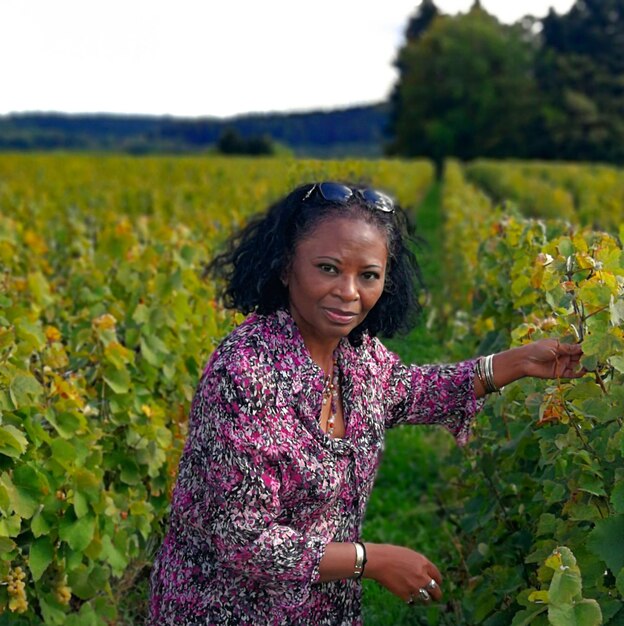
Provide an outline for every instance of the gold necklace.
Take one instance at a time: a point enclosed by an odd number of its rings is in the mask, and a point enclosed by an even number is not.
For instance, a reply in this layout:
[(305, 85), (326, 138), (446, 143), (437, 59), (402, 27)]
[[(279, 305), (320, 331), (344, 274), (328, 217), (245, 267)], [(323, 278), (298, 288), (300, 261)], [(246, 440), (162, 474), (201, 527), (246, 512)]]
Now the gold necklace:
[(324, 406), (328, 404), (330, 405), (330, 412), (327, 421), (327, 434), (333, 436), (337, 411), (338, 401), (339, 375), (338, 366), (336, 360), (334, 360), (331, 374), (326, 376), (324, 380), (323, 395), (322, 405)]

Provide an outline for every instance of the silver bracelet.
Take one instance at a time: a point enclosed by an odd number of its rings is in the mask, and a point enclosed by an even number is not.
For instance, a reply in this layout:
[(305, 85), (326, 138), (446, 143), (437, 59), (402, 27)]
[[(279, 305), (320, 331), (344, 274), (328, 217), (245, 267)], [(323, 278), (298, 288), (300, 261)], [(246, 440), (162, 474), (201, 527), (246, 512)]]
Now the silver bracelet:
[(355, 548), (356, 554), (353, 577), (356, 580), (361, 578), (363, 573), (366, 562), (366, 552), (365, 548), (363, 544), (359, 542), (352, 542)]
[(475, 372), (481, 384), (484, 389), (485, 393), (489, 393), (500, 392), (501, 390), (494, 381), (493, 364), (493, 355), (489, 355), (487, 356), (478, 358), (475, 365)]
[(491, 355), (486, 356), (484, 360), (483, 367), (486, 384), (486, 390), (488, 393), (499, 392), (500, 388), (496, 385), (494, 380), (493, 361), (493, 354), (489, 354)]
[(476, 360), (475, 367), (475, 372), (480, 382), (486, 393), (488, 386), (484, 374), (483, 367), (484, 357), (480, 357)]

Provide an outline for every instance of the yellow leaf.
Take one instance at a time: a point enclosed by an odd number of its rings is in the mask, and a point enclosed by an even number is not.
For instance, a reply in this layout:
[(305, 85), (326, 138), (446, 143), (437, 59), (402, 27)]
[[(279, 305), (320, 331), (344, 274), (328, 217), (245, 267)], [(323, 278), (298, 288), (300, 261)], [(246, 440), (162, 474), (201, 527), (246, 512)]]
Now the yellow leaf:
[(595, 267), (595, 261), (592, 257), (585, 253), (579, 251), (576, 255), (578, 266), (582, 269), (590, 269)]
[(559, 570), (562, 565), (562, 559), (561, 555), (559, 551), (555, 550), (545, 561), (546, 566), (556, 571)]
[(61, 340), (62, 336), (60, 332), (57, 327), (51, 326), (47, 326), (45, 329), (45, 335), (48, 342), (51, 343), (57, 342)]
[(44, 255), (48, 252), (48, 248), (43, 238), (32, 230), (27, 230), (24, 234), (24, 242), (32, 251), (38, 255)]
[(578, 233), (573, 236), (573, 244), (576, 249), (581, 253), (585, 253), (589, 250), (587, 242), (582, 234), (583, 233)]
[(549, 599), (548, 590), (541, 590), (539, 591), (535, 591), (530, 594), (528, 598), (529, 602), (540, 603), (548, 603)]
[(114, 329), (116, 324), (116, 320), (114, 316), (108, 313), (107, 313), (93, 319), (92, 323), (93, 327), (99, 330), (107, 330)]

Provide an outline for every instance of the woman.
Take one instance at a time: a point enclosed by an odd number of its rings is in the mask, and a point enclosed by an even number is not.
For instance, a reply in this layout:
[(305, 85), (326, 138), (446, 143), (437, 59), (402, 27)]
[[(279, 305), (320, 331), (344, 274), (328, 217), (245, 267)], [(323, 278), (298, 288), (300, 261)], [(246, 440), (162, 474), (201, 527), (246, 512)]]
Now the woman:
[(405, 366), (375, 338), (405, 329), (418, 303), (414, 293), (416, 265), (407, 247), (406, 215), (386, 196), (375, 190), (326, 182), (300, 186), (247, 226), (211, 266), (216, 274), (226, 278), (225, 305), (252, 314), (220, 344), (204, 370), (191, 408), (188, 439), (180, 464), (169, 529), (152, 572), (152, 624), (321, 625), (360, 624), (361, 577), (373, 578), (408, 603), (441, 599), (442, 574), (424, 555), (404, 547), (361, 542), (362, 521), (381, 454), (385, 429), (401, 424), (442, 423), (461, 443), (465, 441), (482, 396), (524, 376), (577, 377), (581, 347), (547, 339), (488, 357), (446, 366)]

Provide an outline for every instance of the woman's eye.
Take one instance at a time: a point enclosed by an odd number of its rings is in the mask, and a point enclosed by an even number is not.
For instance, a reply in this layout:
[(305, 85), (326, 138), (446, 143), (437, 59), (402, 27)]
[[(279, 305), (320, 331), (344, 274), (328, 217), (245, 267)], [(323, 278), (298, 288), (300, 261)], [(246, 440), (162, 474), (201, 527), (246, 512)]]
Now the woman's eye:
[(376, 272), (365, 272), (363, 275), (364, 279), (368, 281), (378, 280), (380, 278), (380, 274)]
[(326, 273), (334, 273), (337, 271), (335, 266), (334, 266), (330, 264), (321, 264), (318, 266), (320, 270)]

